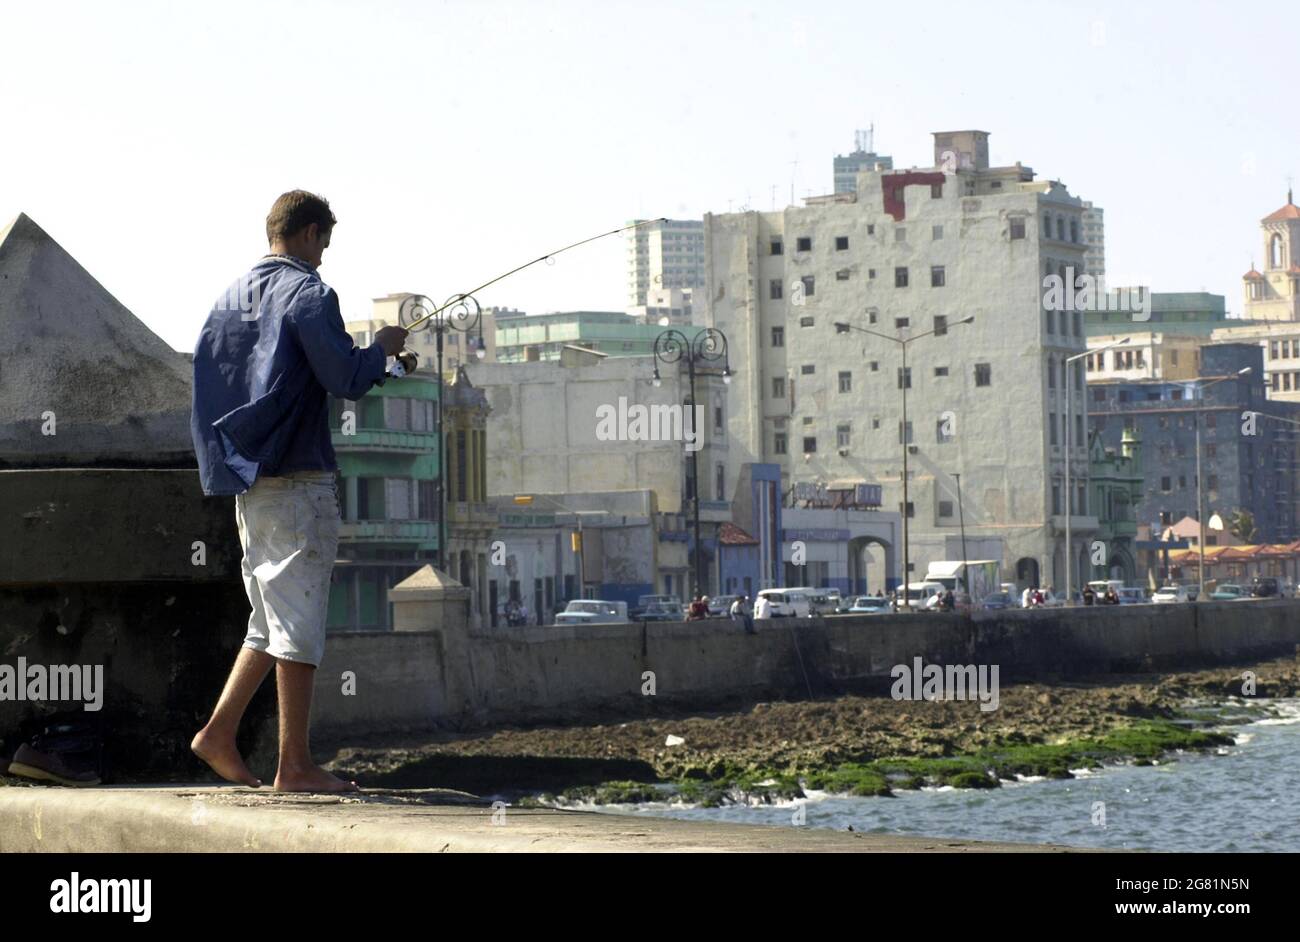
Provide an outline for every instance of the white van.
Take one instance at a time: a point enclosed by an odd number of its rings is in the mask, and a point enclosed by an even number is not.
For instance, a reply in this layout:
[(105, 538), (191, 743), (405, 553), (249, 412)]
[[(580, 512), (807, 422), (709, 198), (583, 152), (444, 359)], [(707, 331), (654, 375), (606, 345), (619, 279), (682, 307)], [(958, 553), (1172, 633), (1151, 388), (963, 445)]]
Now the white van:
[(767, 589), (759, 592), (757, 597), (767, 599), (771, 606), (772, 617), (809, 617), (811, 613), (811, 606), (808, 597), (801, 591), (797, 589)]

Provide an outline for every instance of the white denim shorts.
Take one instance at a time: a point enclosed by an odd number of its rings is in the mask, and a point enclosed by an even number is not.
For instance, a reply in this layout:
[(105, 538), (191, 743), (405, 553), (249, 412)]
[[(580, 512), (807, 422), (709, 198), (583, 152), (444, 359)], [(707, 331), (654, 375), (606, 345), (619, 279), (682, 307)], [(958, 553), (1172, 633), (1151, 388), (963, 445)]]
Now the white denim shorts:
[(276, 658), (319, 666), (323, 658), (330, 584), (339, 538), (340, 513), (333, 471), (307, 471), (272, 477), (259, 477), (248, 491), (236, 496), (236, 515), (243, 552), (242, 573), (252, 610), (243, 646), (267, 653)]

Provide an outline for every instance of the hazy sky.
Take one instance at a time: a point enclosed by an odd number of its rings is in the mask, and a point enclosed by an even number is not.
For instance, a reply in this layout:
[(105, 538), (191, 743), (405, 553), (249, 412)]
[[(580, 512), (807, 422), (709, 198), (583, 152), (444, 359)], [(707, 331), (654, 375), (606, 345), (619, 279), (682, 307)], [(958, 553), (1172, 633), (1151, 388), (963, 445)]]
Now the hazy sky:
[[(0, 3), (0, 218), (26, 211), (147, 324), (178, 349), (191, 350), (204, 316), (221, 290), (265, 251), (264, 216), (279, 192), (300, 186), (326, 195), (340, 220), (321, 275), (341, 293), (345, 318), (368, 316), (370, 297), (410, 290), (443, 298), (570, 242), (645, 216), (694, 217), (735, 208), (785, 206), (793, 178), (797, 196), (832, 190), (832, 156), (852, 150), (854, 130), (875, 122), (877, 149), (902, 166), (932, 164), (930, 131), (975, 128), (990, 131), (993, 164), (1024, 163), (1106, 208), (1107, 281), (1224, 293), (1231, 312), (1240, 313), (1240, 275), (1261, 258), (1258, 219), (1285, 203), (1286, 177), (1300, 170), (1295, 49), (1300, 5), (1293, 3), (935, 3), (482, 2)], [(578, 249), (482, 292), (480, 301), (527, 310), (620, 309), (625, 305), (625, 248), (619, 237)]]

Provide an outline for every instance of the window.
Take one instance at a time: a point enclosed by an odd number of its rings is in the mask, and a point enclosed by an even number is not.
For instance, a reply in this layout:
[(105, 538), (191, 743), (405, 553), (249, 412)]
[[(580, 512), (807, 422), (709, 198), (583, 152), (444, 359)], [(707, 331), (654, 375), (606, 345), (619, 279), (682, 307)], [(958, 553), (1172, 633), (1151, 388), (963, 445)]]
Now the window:
[(1009, 238), (1012, 240), (1023, 240), (1026, 236), (1026, 232), (1025, 221), (1023, 217), (1014, 217), (1010, 219)]
[(717, 462), (715, 474), (715, 499), (720, 501), (725, 500), (725, 465)]
[(953, 510), (953, 501), (939, 501), (939, 518), (950, 518), (954, 515)]
[(868, 270), (868, 276), (869, 280), (874, 280), (876, 276), (876, 271), (873, 267)]
[(784, 327), (771, 327), (771, 347), (784, 347)]
[(801, 328), (813, 327), (815, 324), (815, 318), (812, 316), (805, 316), (800, 318), (799, 324)]
[(1061, 514), (1061, 488), (1060, 484), (1053, 483), (1052, 488), (1052, 514), (1057, 515)]
[(817, 442), (815, 436), (805, 436), (803, 439), (803, 453), (808, 454), (815, 453), (817, 450)]
[(899, 426), (899, 441), (903, 444), (911, 444), (913, 440), (913, 426), (911, 421), (907, 422), (906, 425), (900, 421)]
[(896, 227), (895, 232), (895, 239), (896, 243), (902, 243), (906, 241), (906, 227)]
[(900, 513), (904, 513), (909, 518), (915, 518), (915, 507), (914, 502), (908, 501), (904, 507), (901, 503), (900, 506)]
[(942, 315), (936, 315), (933, 319), (934, 336), (944, 336), (947, 332), (947, 323), (946, 316)]
[(1217, 455), (1217, 445), (1212, 443), (1205, 446), (1205, 454), (1207, 459), (1214, 459)]
[(1207, 488), (1211, 490), (1218, 490), (1218, 479), (1216, 474), (1211, 474), (1206, 476), (1205, 480)]
[(1053, 446), (1058, 445), (1057, 426), (1057, 417), (1055, 413), (1049, 414), (1049, 444)]
[(869, 361), (869, 367), (870, 371), (875, 372), (879, 370), (879, 365), (878, 361)]
[(801, 366), (801, 375), (810, 375), (815, 374), (815, 364), (805, 364)]
[(911, 380), (911, 367), (904, 368), (900, 367), (897, 370), (897, 388), (902, 389), (906, 388), (910, 389), (912, 387)]
[(1217, 424), (1217, 419), (1215, 413), (1206, 413), (1205, 418), (1205, 424), (1207, 428), (1215, 428)]
[(1051, 239), (1051, 219), (1050, 214), (1044, 212), (1043, 221), (1043, 237)]
[(945, 271), (944, 266), (931, 266), (931, 287), (941, 287), (945, 285)]
[(975, 385), (978, 387), (991, 386), (991, 364), (987, 363), (978, 363), (974, 365)]
[(932, 228), (932, 240), (942, 240), (944, 231), (942, 225), (934, 225)]
[(895, 319), (895, 328), (899, 330), (907, 328), (910, 326), (910, 318), (900, 317)]
[(773, 398), (785, 398), (785, 377), (772, 377), (772, 394)]
[(1056, 389), (1056, 363), (1053, 358), (1049, 358), (1047, 362), (1047, 367), (1048, 389)]
[(1178, 486), (1180, 490), (1185, 490), (1187, 485), (1186, 484), (1186, 475), (1179, 475), (1178, 482)]
[(837, 428), (837, 448), (846, 449), (850, 446), (851, 430), (851, 425), (839, 425)]
[(782, 455), (787, 454), (787, 434), (783, 432), (774, 433), (774, 445), (773, 450), (774, 454)]
[(945, 366), (943, 367), (935, 367), (934, 372), (935, 377), (947, 377), (949, 374), (949, 368)]
[(842, 371), (838, 373), (838, 387), (840, 393), (846, 393), (851, 392), (851, 385), (852, 375), (850, 371)]
[(880, 421), (879, 417), (873, 417), (872, 422), (872, 426), (873, 430), (879, 429), (880, 425)]
[(812, 297), (815, 292), (815, 277), (811, 275), (802, 276), (801, 281), (804, 287), (804, 293), (806, 297)]
[(799, 237), (797, 240), (797, 252), (809, 252), (812, 248), (812, 241), (811, 237)]
[(771, 279), (769, 283), (770, 295), (770, 300), (779, 300), (783, 298), (783, 284), (781, 279)]
[(931, 185), (931, 199), (937, 199), (942, 198), (943, 183), (935, 183)]
[(841, 269), (836, 271), (836, 281), (847, 281), (850, 277), (850, 269)]
[(1064, 217), (1058, 216), (1057, 219), (1057, 239), (1060, 241), (1065, 241), (1065, 224)]
[(847, 236), (837, 236), (835, 239), (835, 247), (836, 251), (847, 251), (849, 248), (849, 240)]
[(874, 235), (874, 224), (868, 224), (867, 229), (867, 235)]
[(770, 243), (770, 254), (774, 256), (778, 256), (783, 254), (783, 242), (779, 239), (772, 239)]
[(1171, 491), (1171, 476), (1162, 476), (1160, 485), (1161, 491), (1167, 493)]
[(1074, 243), (1079, 242), (1079, 237), (1078, 222), (1075, 220), (1070, 220), (1070, 241)]
[(722, 432), (724, 429), (724, 417), (723, 408), (720, 406), (715, 406), (714, 412), (715, 428), (715, 432)]
[(940, 418), (936, 422), (936, 440), (938, 444), (943, 444), (950, 443), (954, 440), (954, 436), (952, 432), (951, 424), (948, 419)]

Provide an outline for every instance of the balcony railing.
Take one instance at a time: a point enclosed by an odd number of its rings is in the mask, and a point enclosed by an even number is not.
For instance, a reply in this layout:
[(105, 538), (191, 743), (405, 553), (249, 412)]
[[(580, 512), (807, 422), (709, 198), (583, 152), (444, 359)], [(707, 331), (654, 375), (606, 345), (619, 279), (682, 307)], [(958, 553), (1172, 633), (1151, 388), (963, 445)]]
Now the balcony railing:
[(416, 520), (372, 520), (370, 521), (343, 521), (340, 526), (340, 539), (357, 542), (399, 542), (426, 543), (437, 540), (438, 527), (436, 521)]
[(332, 430), (331, 438), (336, 451), (353, 451), (358, 450), (409, 453), (423, 453), (436, 450), (438, 438), (437, 432), (362, 428), (349, 435), (344, 435), (337, 430)]

